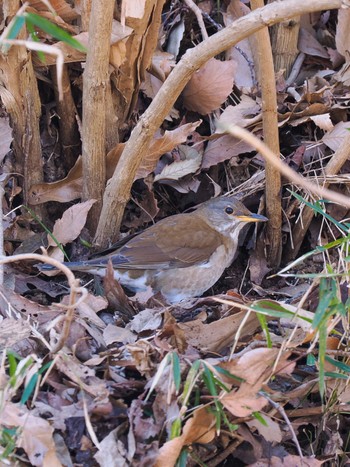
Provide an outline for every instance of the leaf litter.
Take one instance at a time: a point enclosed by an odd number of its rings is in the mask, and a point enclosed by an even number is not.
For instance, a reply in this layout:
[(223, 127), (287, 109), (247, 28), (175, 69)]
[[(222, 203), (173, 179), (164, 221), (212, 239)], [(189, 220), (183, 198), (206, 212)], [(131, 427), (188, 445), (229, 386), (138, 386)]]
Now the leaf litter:
[[(318, 335), (312, 324), (320, 300), (312, 294), (318, 285), (313, 278), (304, 279), (302, 296), (297, 295), (298, 278), (291, 284), (285, 277), (266, 278), (269, 271), (263, 251), (255, 249), (252, 231), (247, 234), (254, 252), (248, 265), (249, 241), (217, 285), (206, 296), (169, 307), (160, 297), (130, 297), (115, 280), (110, 267), (102, 284), (81, 276), (85, 300), (72, 302), (66, 280), (56, 275), (57, 291), (50, 292), (52, 281), (35, 275), (31, 263), (6, 267), (5, 282), (1, 289), (1, 400), (0, 421), (2, 428), (1, 454), (8, 448), (4, 434), (13, 443), (12, 460), (22, 455), (33, 465), (143, 465), (172, 466), (181, 461), (193, 465), (217, 465), (225, 461), (245, 465), (319, 465), (337, 457), (348, 462), (345, 431), (350, 394), (347, 388), (347, 346), (339, 337), (347, 324), (328, 316), (324, 323), (328, 333), (335, 335), (336, 347), (327, 344), (326, 399), (322, 400), (318, 388)], [(123, 224), (123, 235), (135, 233), (152, 221), (197, 205), (218, 191), (234, 191), (256, 210), (263, 195), (264, 163), (249, 144), (217, 132), (215, 121), (239, 124), (262, 138), (261, 100), (254, 63), (254, 38), (246, 39), (227, 52), (225, 57), (212, 59), (193, 75), (139, 167), (133, 189), (134, 202), (128, 205)], [(303, 18), (298, 50), (306, 56), (294, 83), (279, 82), (278, 109), (282, 154), (291, 162), (296, 152), (296, 169), (306, 176), (322, 176), (325, 161), (341, 146), (348, 131), (349, 95), (348, 10), (339, 10), (337, 23), (332, 11), (323, 24), (320, 14)], [(56, 201), (46, 246), (50, 257), (64, 258), (57, 241), (80, 259), (88, 254), (90, 238), (83, 227), (94, 200), (60, 206), (82, 197), (82, 163), (80, 157), (64, 178), (32, 186), (29, 198), (32, 206)], [(175, 55), (163, 52), (164, 41), (176, 40), (179, 55), (201, 37), (191, 9), (182, 9), (177, 1), (165, 10), (167, 19), (162, 26), (164, 35), (152, 57), (152, 73), (145, 74), (136, 108), (141, 114), (175, 65)], [(14, 198), (22, 195), (16, 183), (6, 185), (4, 202), (6, 215), (5, 250), (10, 256), (25, 233), (34, 236), (39, 229), (34, 215), (11, 215)], [(128, 17), (143, 18), (143, 2), (125, 2), (120, 23), (115, 19), (111, 47), (111, 67), (121, 67), (135, 48), (130, 42), (135, 26), (122, 28)], [(198, 2), (210, 34), (250, 11), (245, 3), (231, 0), (224, 14), (224, 25), (217, 24), (216, 1)], [(314, 218), (304, 248), (327, 243), (339, 236), (329, 225)], [(79, 32), (73, 22), (81, 13), (63, 0), (51, 2), (59, 17), (54, 21), (71, 32)], [(301, 214), (285, 189), (282, 209), (289, 213), (282, 227), (287, 234)], [(124, 139), (107, 153), (107, 174), (110, 179), (124, 149)], [(52, 354), (65, 326), (67, 310), (74, 305), (74, 315), (62, 349)], [(319, 273), (324, 263), (311, 261), (292, 269), (292, 273)], [(9, 152), (9, 124), (5, 116), (1, 117), (2, 153)], [(81, 52), (70, 53), (61, 42), (66, 63), (78, 63), (85, 59)], [(333, 184), (346, 193), (347, 162)], [(37, 13), (52, 19), (45, 2), (29, 2)], [(176, 25), (171, 15), (183, 18), (177, 39), (171, 38)], [(332, 57), (338, 57), (337, 69), (332, 69)], [(81, 77), (74, 66), (77, 83)], [(35, 61), (38, 72), (43, 65)]]

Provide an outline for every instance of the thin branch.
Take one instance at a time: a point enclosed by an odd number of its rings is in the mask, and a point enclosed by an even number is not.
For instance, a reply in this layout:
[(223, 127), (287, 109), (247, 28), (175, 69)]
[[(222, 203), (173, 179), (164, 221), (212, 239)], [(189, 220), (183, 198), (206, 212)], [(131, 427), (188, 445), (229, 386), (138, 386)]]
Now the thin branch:
[(294, 184), (299, 186), (309, 191), (314, 194), (350, 208), (350, 197), (341, 194), (329, 189), (321, 187), (297, 173), (279, 159), (275, 155), (265, 144), (245, 129), (233, 125), (225, 128), (226, 132), (239, 139), (241, 139), (253, 146), (264, 158), (267, 161), (273, 165), (286, 177)]

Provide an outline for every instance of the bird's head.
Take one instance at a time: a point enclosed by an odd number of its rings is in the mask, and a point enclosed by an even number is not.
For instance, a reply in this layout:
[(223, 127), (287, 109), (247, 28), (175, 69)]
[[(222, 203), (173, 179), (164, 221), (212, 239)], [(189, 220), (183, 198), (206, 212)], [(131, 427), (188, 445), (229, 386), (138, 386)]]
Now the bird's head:
[(230, 197), (219, 197), (210, 200), (198, 207), (197, 211), (198, 215), (204, 219), (211, 226), (223, 234), (231, 234), (237, 231), (237, 234), (246, 223), (255, 222), (264, 222), (268, 220), (266, 217), (261, 215), (250, 212), (237, 198), (232, 196)]

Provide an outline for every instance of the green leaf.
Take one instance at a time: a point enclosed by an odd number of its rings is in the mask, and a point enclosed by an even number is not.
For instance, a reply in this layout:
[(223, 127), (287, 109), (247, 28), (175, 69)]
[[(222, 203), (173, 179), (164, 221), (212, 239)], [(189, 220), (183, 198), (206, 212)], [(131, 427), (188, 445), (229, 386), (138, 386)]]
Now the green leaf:
[[(37, 36), (34, 26), (30, 23), (27, 23), (27, 28), (30, 34), (31, 38), (33, 42), (40, 42), (40, 41)], [(36, 52), (41, 62), (44, 64), (46, 63), (45, 55), (42, 51), (38, 50)]]
[[(21, 16), (15, 16), (13, 19), (12, 24), (10, 24), (9, 28), (6, 35), (5, 39), (13, 40), (16, 39), (25, 22), (24, 18)], [(5, 52), (8, 51), (11, 46), (10, 44), (5, 44), (2, 46)]]
[[(257, 312), (274, 317), (281, 318), (293, 318), (297, 314), (285, 308), (280, 304), (271, 300), (259, 300), (249, 307), (250, 309)], [(298, 314), (298, 318), (305, 320), (307, 322), (312, 322), (312, 320), (303, 316), (299, 315)]]
[(61, 28), (56, 25), (50, 21), (34, 13), (26, 12), (22, 15), (25, 17), (26, 23), (28, 26), (28, 23), (38, 27), (42, 30), (56, 39), (61, 41), (82, 52), (87, 52), (86, 48), (82, 44)]
[(327, 322), (323, 320), (318, 329), (319, 335), (319, 354), (318, 358), (319, 366), (319, 391), (322, 400), (325, 393), (325, 357), (326, 351), (327, 329)]
[(187, 461), (188, 453), (187, 449), (183, 449), (180, 454), (176, 464), (177, 467), (186, 467), (187, 465)]
[(270, 334), (268, 327), (267, 321), (265, 315), (261, 313), (257, 313), (257, 317), (260, 323), (260, 325), (266, 337), (267, 345), (268, 348), (272, 348), (272, 342)]
[(345, 372), (346, 372), (350, 373), (350, 366), (342, 362), (335, 360), (328, 356), (325, 356), (325, 360), (334, 366)]
[(176, 418), (172, 424), (171, 427), (170, 438), (171, 440), (181, 435), (181, 427), (182, 425), (181, 420), (180, 418)]
[(181, 374), (180, 361), (178, 356), (176, 352), (173, 352), (171, 357), (172, 363), (173, 377), (176, 391), (177, 395), (180, 389), (181, 381)]
[(183, 404), (187, 404), (187, 402), (190, 396), (190, 394), (193, 388), (196, 378), (198, 377), (200, 365), (201, 365), (201, 361), (200, 360), (196, 360), (192, 365), (188, 373), (185, 381), (184, 386), (183, 392), (180, 398), (181, 403)]
[(11, 378), (16, 372), (17, 366), (17, 361), (15, 357), (12, 352), (7, 351), (7, 355), (9, 366), (9, 374)]
[(350, 377), (341, 373), (331, 372), (325, 372), (325, 376), (330, 377), (337, 379), (339, 379), (348, 380), (349, 378)]
[(215, 379), (212, 373), (206, 365), (204, 363), (204, 373), (203, 378), (204, 382), (207, 387), (209, 391), (212, 396), (217, 397), (217, 392), (216, 388)]
[(33, 392), (36, 386), (38, 379), (38, 373), (35, 373), (31, 378), (29, 382), (25, 388), (22, 395), (20, 402), (22, 405), (26, 403)]
[(265, 420), (259, 412), (253, 412), (252, 415), (255, 419), (259, 421), (263, 426), (267, 427), (268, 425), (267, 421)]
[(288, 190), (292, 195), (302, 203), (303, 203), (309, 207), (316, 212), (320, 214), (331, 222), (335, 225), (341, 230), (347, 234), (348, 234), (348, 230), (346, 226), (345, 226), (341, 223), (337, 221), (332, 217), (321, 207), (320, 203), (323, 202), (329, 202), (324, 200), (320, 200), (313, 204), (307, 201), (299, 195), (296, 193), (290, 190)]
[(245, 382), (245, 379), (236, 376), (232, 374), (227, 370), (222, 368), (219, 366), (215, 365), (214, 367), (217, 371), (217, 372), (222, 374), (238, 382)]

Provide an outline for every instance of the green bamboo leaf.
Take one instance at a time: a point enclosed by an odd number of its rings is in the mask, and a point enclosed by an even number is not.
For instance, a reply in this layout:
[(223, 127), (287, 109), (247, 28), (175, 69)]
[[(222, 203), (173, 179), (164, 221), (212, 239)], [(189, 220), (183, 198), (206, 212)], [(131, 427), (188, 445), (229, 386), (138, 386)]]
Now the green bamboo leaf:
[(220, 373), (236, 381), (242, 383), (240, 382), (245, 382), (245, 379), (236, 376), (232, 374), (228, 371), (227, 370), (222, 368), (219, 366), (215, 365), (214, 367), (218, 373)]
[(338, 379), (348, 380), (349, 378), (350, 377), (341, 373), (331, 372), (325, 372), (325, 376), (333, 378)]
[(187, 465), (188, 452), (187, 449), (183, 449), (180, 454), (176, 464), (176, 467), (186, 467)]
[(6, 39), (12, 40), (16, 39), (20, 31), (25, 23), (25, 20), (23, 16), (15, 16), (11, 25), (10, 26), (6, 36)]
[(267, 427), (268, 425), (268, 423), (267, 422), (259, 412), (253, 412), (252, 415), (255, 419), (259, 421), (263, 426)]
[(176, 391), (177, 395), (180, 389), (181, 381), (181, 374), (180, 361), (178, 356), (176, 352), (173, 352), (171, 356), (172, 363), (173, 377)]
[(205, 364), (203, 365), (204, 369), (203, 380), (209, 391), (212, 396), (217, 397), (217, 392), (216, 388), (215, 379), (212, 373), (206, 365)]
[(39, 28), (56, 39), (61, 41), (82, 52), (87, 52), (86, 48), (77, 40), (72, 37), (72, 36), (52, 22), (34, 13), (26, 12), (23, 15), (25, 19), (27, 25), (29, 23)]
[(334, 366), (338, 368), (343, 371), (350, 373), (350, 366), (342, 362), (335, 360), (328, 356), (325, 356), (325, 360)]
[(319, 354), (318, 358), (319, 366), (319, 391), (322, 400), (325, 393), (325, 357), (326, 351), (327, 329), (327, 325), (326, 321), (322, 321), (320, 325), (318, 330), (319, 334)]
[(24, 390), (21, 398), (20, 403), (22, 405), (26, 403), (33, 392), (36, 386), (38, 379), (38, 373), (35, 373), (31, 378)]

